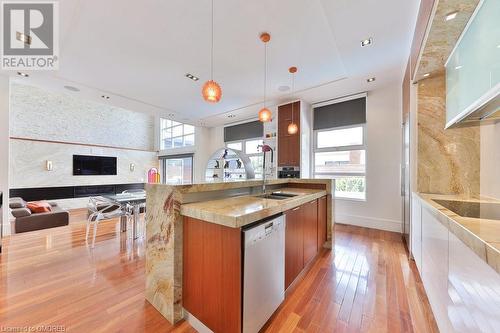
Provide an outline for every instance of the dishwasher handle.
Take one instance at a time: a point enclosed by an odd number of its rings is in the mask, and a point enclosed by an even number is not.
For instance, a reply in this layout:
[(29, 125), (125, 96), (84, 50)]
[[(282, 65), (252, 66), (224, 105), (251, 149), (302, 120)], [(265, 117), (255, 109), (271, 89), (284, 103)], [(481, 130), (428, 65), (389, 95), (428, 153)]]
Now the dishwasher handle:
[(274, 233), (280, 231), (284, 226), (284, 219), (282, 215), (279, 218), (260, 224), (252, 228), (248, 229), (244, 231), (245, 247), (248, 247), (269, 237)]

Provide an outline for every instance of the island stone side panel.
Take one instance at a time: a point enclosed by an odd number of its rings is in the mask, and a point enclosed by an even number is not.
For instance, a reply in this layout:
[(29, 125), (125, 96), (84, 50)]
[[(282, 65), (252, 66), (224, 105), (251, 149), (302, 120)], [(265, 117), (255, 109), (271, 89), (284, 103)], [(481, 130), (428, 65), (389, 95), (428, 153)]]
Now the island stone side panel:
[(183, 318), (182, 301), (182, 218), (180, 214), (181, 194), (170, 186), (147, 186), (148, 195), (146, 205), (146, 298), (170, 323), (175, 323)]

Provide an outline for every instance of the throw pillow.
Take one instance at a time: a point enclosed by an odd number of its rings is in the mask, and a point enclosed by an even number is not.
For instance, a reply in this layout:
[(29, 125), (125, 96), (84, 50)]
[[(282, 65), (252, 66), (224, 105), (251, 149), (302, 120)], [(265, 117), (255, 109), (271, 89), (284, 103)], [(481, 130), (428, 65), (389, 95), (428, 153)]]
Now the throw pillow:
[(51, 207), (49, 203), (45, 201), (35, 201), (33, 202), (28, 202), (27, 204), (27, 208), (28, 208), (34, 213), (38, 213), (51, 212)]

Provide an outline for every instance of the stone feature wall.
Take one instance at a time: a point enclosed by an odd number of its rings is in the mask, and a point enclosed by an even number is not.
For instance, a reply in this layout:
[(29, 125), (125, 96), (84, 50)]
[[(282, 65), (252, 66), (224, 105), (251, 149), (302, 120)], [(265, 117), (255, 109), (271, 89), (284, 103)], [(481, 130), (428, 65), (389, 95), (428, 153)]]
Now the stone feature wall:
[[(154, 131), (155, 121), (153, 115), (128, 110), (77, 98), (68, 94), (56, 93), (33, 86), (11, 83), (10, 102), (10, 188), (19, 188), (108, 184), (145, 182), (147, 170), (152, 167), (158, 167), (157, 153), (154, 149), (155, 136)], [(117, 156), (117, 175), (109, 176), (73, 176), (73, 155)], [(44, 166), (47, 160), (52, 161), (53, 171), (47, 171)], [(132, 171), (130, 164), (135, 164)], [(107, 146), (98, 147), (92, 145)]]
[(56, 93), (33, 86), (12, 83), (10, 95), (11, 118), (10, 123), (10, 136), (35, 139), (100, 145), (147, 150), (154, 150), (154, 116), (147, 114), (128, 110), (73, 97), (68, 94)]
[(462, 127), (445, 130), (446, 108), (446, 91), (445, 74), (423, 80), (418, 83), (418, 162), (417, 180), (418, 184), (417, 192), (440, 194), (457, 194), (476, 198), (480, 193), (480, 130), (478, 126)]

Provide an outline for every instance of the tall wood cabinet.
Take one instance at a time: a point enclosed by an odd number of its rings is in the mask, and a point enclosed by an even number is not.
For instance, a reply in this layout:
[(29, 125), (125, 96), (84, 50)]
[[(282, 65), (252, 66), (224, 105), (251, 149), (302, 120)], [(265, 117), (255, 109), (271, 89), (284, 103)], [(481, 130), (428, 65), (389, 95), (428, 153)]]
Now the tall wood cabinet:
[[(300, 114), (300, 102), (299, 101), (288, 104), (279, 106), (278, 111), (278, 167), (289, 166), (293, 166), (300, 167), (300, 135), (301, 131)], [(292, 103), (293, 105), (293, 120), (298, 126), (298, 132), (295, 134), (288, 134), (288, 126), (292, 121)]]

